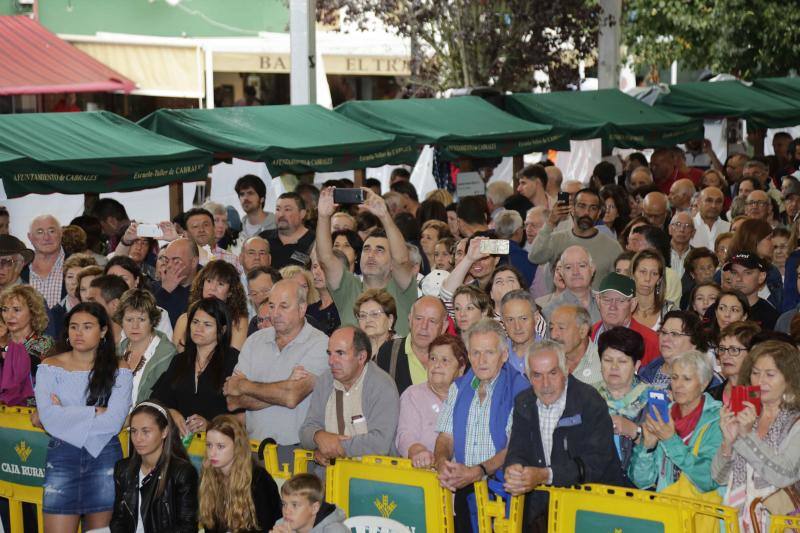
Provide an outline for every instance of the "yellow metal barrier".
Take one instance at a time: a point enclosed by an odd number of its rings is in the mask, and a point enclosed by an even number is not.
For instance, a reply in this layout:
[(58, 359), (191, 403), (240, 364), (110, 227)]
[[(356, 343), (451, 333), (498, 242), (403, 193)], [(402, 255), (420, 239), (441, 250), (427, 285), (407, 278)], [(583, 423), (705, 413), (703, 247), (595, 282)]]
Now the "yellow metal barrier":
[(506, 511), (507, 503), (499, 495), (492, 499), (489, 493), (488, 483), (484, 480), (474, 483), (474, 487), (478, 514), (479, 533), (521, 533), (523, 524), (524, 496), (511, 497), (508, 516), (506, 518)]
[[(41, 429), (32, 425), (31, 414), (36, 410), (32, 408), (0, 406), (0, 481), (0, 497), (8, 499), (9, 505), (10, 530), (14, 532), (23, 531), (22, 503), (36, 505), (39, 533), (43, 531), (42, 505), (44, 473), (47, 448), (50, 437)], [(128, 434), (127, 429), (119, 435), (124, 455), (128, 453)]]
[(307, 473), (308, 471), (308, 464), (314, 460), (314, 452), (309, 450), (301, 449), (296, 449), (294, 452), (294, 461), (292, 474)]
[(669, 533), (708, 533), (695, 526), (696, 518), (712, 516), (724, 522), (726, 533), (739, 533), (737, 513), (733, 508), (713, 505), (680, 497), (645, 491), (594, 484), (587, 484), (578, 487), (570, 488), (545, 487), (537, 490), (545, 490), (550, 493), (548, 520), (550, 533), (574, 532), (609, 533), (634, 531), (638, 533), (661, 531)]
[(417, 533), (449, 533), (454, 531), (452, 503), (452, 493), (440, 486), (435, 470), (414, 469), (410, 460), (383, 456), (366, 456), (360, 459), (338, 459), (326, 469), (326, 499), (342, 508), (348, 516), (369, 515), (378, 515), (396, 520), (411, 528)]
[(770, 526), (769, 533), (782, 533), (788, 531), (800, 531), (800, 516), (784, 516), (776, 515), (770, 517)]

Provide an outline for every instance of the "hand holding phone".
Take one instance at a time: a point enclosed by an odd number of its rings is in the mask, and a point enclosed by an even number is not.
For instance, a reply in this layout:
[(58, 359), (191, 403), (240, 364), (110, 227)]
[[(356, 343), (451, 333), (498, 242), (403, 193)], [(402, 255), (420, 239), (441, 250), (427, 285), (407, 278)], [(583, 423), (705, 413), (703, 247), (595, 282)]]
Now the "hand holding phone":
[(761, 398), (761, 391), (760, 386), (751, 386), (737, 385), (732, 387), (729, 405), (731, 412), (737, 414), (745, 409), (744, 402), (749, 402), (755, 407), (757, 416), (760, 415), (762, 409)]
[(557, 195), (557, 204), (562, 205), (569, 205), (569, 194), (568, 192), (560, 191)]
[(157, 239), (163, 236), (163, 233), (160, 227), (156, 224), (151, 224), (139, 223), (137, 226), (137, 237), (155, 238)]
[(504, 239), (488, 239), (480, 241), (480, 252), (484, 254), (501, 255), (508, 255), (510, 248), (509, 241)]
[(363, 204), (365, 200), (365, 195), (364, 190), (357, 188), (336, 188), (333, 192), (333, 199), (335, 204), (344, 205)]
[(648, 394), (647, 404), (649, 416), (654, 420), (659, 421), (655, 414), (657, 411), (662, 423), (666, 423), (669, 419), (669, 401), (664, 391), (654, 391), (650, 390)]

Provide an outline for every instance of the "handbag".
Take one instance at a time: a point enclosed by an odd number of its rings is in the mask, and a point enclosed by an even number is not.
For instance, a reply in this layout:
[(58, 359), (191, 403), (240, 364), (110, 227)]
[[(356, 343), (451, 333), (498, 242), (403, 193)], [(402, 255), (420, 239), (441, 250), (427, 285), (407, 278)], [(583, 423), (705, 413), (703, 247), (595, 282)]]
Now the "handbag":
[[(673, 495), (694, 500), (713, 505), (720, 505), (722, 502), (722, 496), (715, 490), (707, 492), (702, 492), (696, 487), (685, 473), (681, 472), (678, 480), (664, 489), (661, 493)], [(715, 533), (719, 532), (719, 519), (711, 516), (699, 516), (695, 518), (695, 531), (706, 533)], [(711, 423), (707, 423), (700, 431), (693, 447), (693, 455), (697, 456), (702, 438)]]
[[(797, 485), (791, 485), (791, 486), (780, 489), (763, 498), (756, 498), (752, 501), (749, 509), (750, 517), (756, 533), (760, 533), (761, 529), (758, 514), (758, 506), (761, 505), (769, 512), (771, 516), (786, 516), (794, 514), (800, 507), (800, 492)], [(797, 531), (796, 529), (786, 531)]]

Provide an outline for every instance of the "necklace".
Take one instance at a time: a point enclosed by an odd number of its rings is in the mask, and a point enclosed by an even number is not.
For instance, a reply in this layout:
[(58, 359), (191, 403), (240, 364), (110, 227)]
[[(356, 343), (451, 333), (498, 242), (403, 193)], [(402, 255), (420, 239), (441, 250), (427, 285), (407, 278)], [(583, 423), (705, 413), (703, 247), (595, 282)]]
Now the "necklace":
[[(143, 352), (139, 361), (136, 366), (132, 371), (133, 375), (136, 375), (145, 365), (147, 360)], [(123, 356), (126, 363), (129, 363), (131, 358), (133, 354), (132, 349), (128, 348)], [(150, 339), (147, 345), (148, 347), (152, 342), (153, 336), (151, 335)]]

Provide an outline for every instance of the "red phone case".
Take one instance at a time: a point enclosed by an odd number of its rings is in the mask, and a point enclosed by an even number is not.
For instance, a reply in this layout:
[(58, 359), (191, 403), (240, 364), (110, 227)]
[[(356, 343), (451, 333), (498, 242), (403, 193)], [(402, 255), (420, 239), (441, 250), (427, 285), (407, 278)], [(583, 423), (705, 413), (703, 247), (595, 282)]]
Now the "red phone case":
[(730, 404), (730, 409), (733, 413), (737, 413), (743, 410), (745, 401), (752, 403), (754, 406), (758, 415), (761, 413), (760, 386), (734, 386), (731, 391)]

